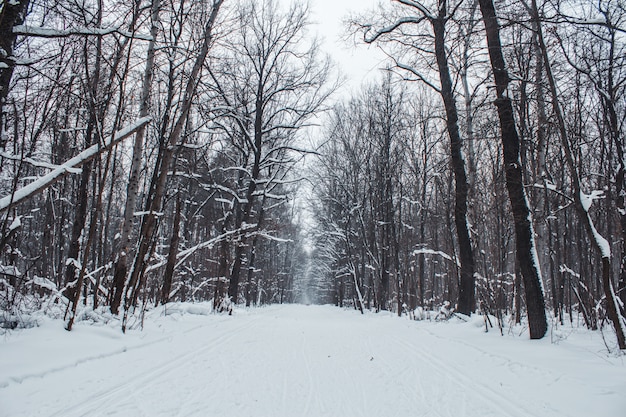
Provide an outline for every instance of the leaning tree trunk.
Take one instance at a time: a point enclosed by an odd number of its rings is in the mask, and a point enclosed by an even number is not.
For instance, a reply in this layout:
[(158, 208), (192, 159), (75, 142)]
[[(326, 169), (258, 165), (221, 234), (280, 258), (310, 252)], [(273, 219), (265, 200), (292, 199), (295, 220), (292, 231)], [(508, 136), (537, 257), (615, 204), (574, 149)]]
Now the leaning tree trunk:
[[(125, 279), (128, 271), (127, 260), (131, 244), (130, 239), (139, 188), (141, 166), (145, 134), (147, 127), (143, 126), (136, 134), (133, 149), (133, 153), (127, 189), (123, 222), (117, 259), (115, 263), (111, 303), (110, 309), (113, 314), (118, 314), (124, 288)], [(148, 47), (140, 100), (140, 118), (148, 116), (151, 87), (154, 73), (154, 63), (156, 38), (158, 34), (160, 5), (160, 0), (152, 0), (151, 19), (152, 23), (150, 32), (151, 38)]]
[[(619, 65), (619, 59), (616, 55), (616, 45), (618, 33), (616, 29), (611, 28), (610, 31), (609, 67), (607, 81), (606, 93), (600, 91), (600, 85), (596, 83), (596, 87), (604, 103), (606, 116), (605, 117), (609, 125), (612, 139), (614, 143), (619, 162), (619, 166), (615, 181), (615, 200), (619, 215), (621, 230), (622, 245), (620, 265), (620, 272), (618, 284), (618, 296), (621, 301), (621, 307), (616, 310), (623, 316), (622, 321), (626, 315), (626, 165), (625, 152), (624, 148), (626, 139), (623, 134), (622, 123), (620, 123), (616, 107), (619, 100), (616, 96), (618, 88), (614, 79), (614, 72)], [(605, 284), (605, 293), (608, 290)]]
[(176, 258), (178, 251), (181, 218), (182, 204), (180, 193), (179, 191), (176, 199), (175, 212), (173, 222), (173, 227), (165, 271), (163, 281), (160, 300), (161, 304), (167, 304), (170, 300), (170, 295), (176, 263)]
[(557, 117), (557, 122), (559, 134), (565, 154), (565, 159), (572, 178), (575, 196), (574, 201), (577, 212), (588, 236), (597, 252), (602, 258), (602, 281), (607, 304), (607, 313), (614, 327), (620, 349), (626, 349), (625, 331), (621, 322), (619, 309), (611, 278), (611, 254), (609, 242), (601, 236), (596, 229), (589, 214), (588, 209), (583, 202), (583, 196), (580, 179), (572, 153), (567, 134), (564, 116), (558, 101), (558, 94), (555, 80), (546, 47), (540, 22), (536, 0), (532, 0), (532, 16), (536, 23), (537, 34), (552, 98), (553, 111)]
[(505, 94), (510, 80), (503, 55), (498, 22), (495, 11), (493, 0), (479, 0), (480, 7), (484, 22), (490, 59), (495, 81), (497, 98), (495, 102), (499, 116), (505, 169), (506, 183), (514, 219), (514, 224), (516, 239), (516, 253), (524, 284), (530, 334), (530, 339), (539, 339), (545, 336), (547, 329), (547, 323), (542, 280), (533, 233), (532, 218), (523, 184), (522, 169), (520, 158), (520, 142), (515, 122), (511, 99)]
[(141, 226), (138, 247), (132, 269), (126, 280), (123, 293), (124, 303), (124, 314), (122, 322), (122, 329), (125, 333), (129, 307), (136, 305), (141, 284), (153, 238), (157, 229), (157, 214), (161, 209), (168, 174), (173, 158), (173, 149), (181, 137), (191, 110), (193, 99), (196, 95), (201, 70), (205, 64), (208, 53), (213, 40), (213, 27), (216, 21), (219, 10), (224, 0), (214, 0), (211, 14), (204, 27), (203, 42), (187, 82), (179, 115), (173, 128), (163, 145), (163, 155), (154, 178), (154, 184), (151, 188), (151, 197), (148, 207), (148, 212), (145, 216)]
[(444, 104), (446, 115), (446, 125), (450, 141), (451, 163), (455, 179), (455, 207), (454, 211), (455, 223), (459, 247), (459, 255), (461, 264), (458, 301), (458, 311), (469, 316), (475, 308), (475, 278), (474, 273), (475, 265), (467, 219), (467, 208), (468, 182), (462, 150), (462, 139), (459, 132), (458, 119), (458, 113), (454, 97), (452, 80), (450, 75), (445, 43), (446, 0), (440, 0), (438, 19), (433, 19), (432, 24), (435, 37), (435, 52), (441, 84), (441, 94)]
[[(77, 263), (80, 251), (81, 241), (81, 236), (86, 223), (86, 219), (88, 202), (88, 191), (92, 170), (92, 160), (83, 164), (78, 191), (76, 198), (76, 213), (72, 227), (71, 236), (67, 256), (68, 260), (65, 275), (65, 283), (67, 287), (66, 295), (71, 300), (77, 298), (75, 281), (78, 277)], [(98, 85), (100, 80), (102, 53), (102, 37), (97, 37), (96, 44), (94, 70), (87, 95), (89, 114), (89, 118), (85, 135), (85, 148), (89, 148), (93, 144), (98, 142), (97, 137), (99, 131), (96, 124), (98, 122), (101, 109), (98, 108)], [(98, 3), (98, 14), (97, 24), (99, 27), (102, 20), (102, 2)], [(84, 50), (86, 60), (88, 53), (88, 45), (86, 40)], [(89, 74), (86, 74), (86, 79), (90, 78)]]

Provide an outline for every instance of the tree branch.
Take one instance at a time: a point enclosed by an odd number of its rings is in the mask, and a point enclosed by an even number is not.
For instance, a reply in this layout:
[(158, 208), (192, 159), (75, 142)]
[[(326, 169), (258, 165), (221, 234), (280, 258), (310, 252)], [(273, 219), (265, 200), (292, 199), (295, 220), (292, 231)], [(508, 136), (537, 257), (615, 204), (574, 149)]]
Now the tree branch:
[(4, 211), (13, 206), (29, 198), (42, 191), (69, 173), (74, 172), (76, 168), (89, 161), (117, 144), (134, 133), (142, 127), (151, 121), (151, 117), (145, 117), (138, 120), (133, 124), (116, 132), (114, 136), (103, 146), (97, 144), (88, 148), (47, 174), (41, 177), (11, 194), (0, 199), (0, 212)]

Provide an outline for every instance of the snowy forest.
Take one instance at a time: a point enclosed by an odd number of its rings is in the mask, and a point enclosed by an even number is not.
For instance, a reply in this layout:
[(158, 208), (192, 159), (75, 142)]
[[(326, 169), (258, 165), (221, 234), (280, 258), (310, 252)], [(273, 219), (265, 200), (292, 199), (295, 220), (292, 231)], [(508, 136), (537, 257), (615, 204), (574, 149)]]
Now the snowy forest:
[(384, 0), (376, 10), (358, 10), (344, 18), (345, 40), (356, 48), (376, 48), (388, 57), (375, 78), (346, 93), (341, 72), (321, 47), (307, 3), (272, 0), (131, 0), (5, 0), (0, 4), (0, 325), (6, 329), (32, 326), (31, 315), (38, 310), (63, 317), (66, 329), (97, 314), (119, 317), (122, 329), (138, 325), (146, 310), (175, 301), (210, 301), (217, 312), (235, 307), (290, 303), (332, 304), (364, 311), (385, 311), (419, 320), (429, 314), (483, 315), (526, 325), (531, 339), (543, 339), (549, 326), (580, 320), (591, 330), (604, 329), (621, 349), (625, 349), (626, 243), (626, 4), (621, 0)]

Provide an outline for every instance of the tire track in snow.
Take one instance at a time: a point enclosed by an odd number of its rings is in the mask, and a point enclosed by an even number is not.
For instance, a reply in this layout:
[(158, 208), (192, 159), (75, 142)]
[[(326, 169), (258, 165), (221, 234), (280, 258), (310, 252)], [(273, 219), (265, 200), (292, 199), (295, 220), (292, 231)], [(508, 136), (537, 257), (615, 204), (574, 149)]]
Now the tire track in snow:
[[(117, 394), (123, 394), (129, 392), (133, 395), (144, 390), (154, 384), (162, 381), (162, 377), (190, 359), (195, 356), (209, 353), (217, 348), (222, 344), (227, 342), (236, 337), (238, 333), (253, 326), (255, 322), (259, 317), (252, 317), (247, 323), (234, 328), (229, 332), (218, 336), (205, 346), (201, 347), (200, 349), (192, 350), (173, 359), (164, 361), (157, 366), (147, 371), (138, 374), (121, 384), (113, 388), (108, 388), (91, 395), (80, 402), (69, 407), (59, 410), (49, 417), (67, 417), (71, 415), (88, 416), (92, 415), (104, 401)], [(199, 326), (184, 333), (188, 333), (204, 326)]]

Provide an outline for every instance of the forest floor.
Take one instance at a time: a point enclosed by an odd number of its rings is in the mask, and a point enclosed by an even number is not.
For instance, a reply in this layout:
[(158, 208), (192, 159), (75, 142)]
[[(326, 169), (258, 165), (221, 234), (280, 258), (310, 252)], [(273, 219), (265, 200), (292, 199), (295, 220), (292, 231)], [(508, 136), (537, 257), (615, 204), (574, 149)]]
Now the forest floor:
[(506, 329), (503, 337), (495, 327), (486, 334), (482, 317), (474, 317), (466, 323), (456, 318), (446, 322), (414, 321), (386, 314), (360, 313), (328, 306), (287, 305), (235, 310), (232, 316), (210, 314), (206, 305), (177, 304), (147, 312), (144, 330), (130, 330), (124, 336), (115, 323), (102, 324), (79, 321), (71, 333), (64, 330), (61, 320), (42, 319), (36, 328), (9, 332), (0, 337), (0, 416), (60, 416), (261, 416), (428, 416), (481, 417), (623, 416), (626, 409), (626, 356), (608, 353), (600, 333), (576, 328), (558, 328), (541, 341), (530, 341), (522, 327)]

